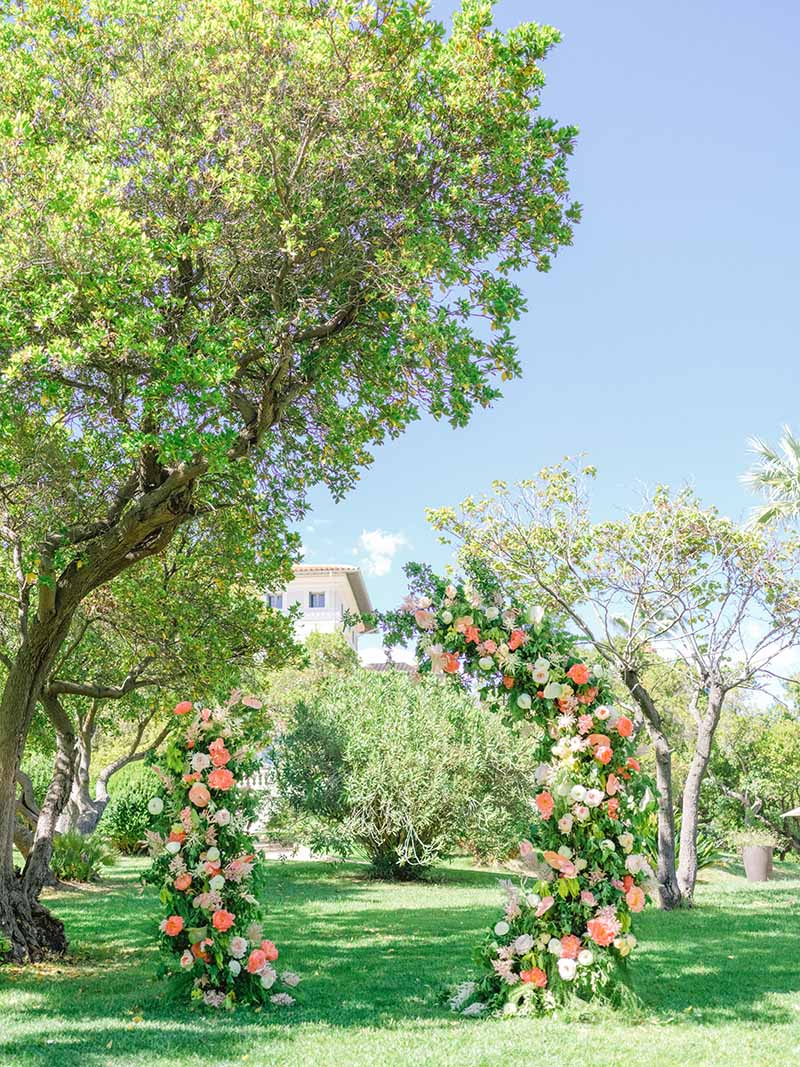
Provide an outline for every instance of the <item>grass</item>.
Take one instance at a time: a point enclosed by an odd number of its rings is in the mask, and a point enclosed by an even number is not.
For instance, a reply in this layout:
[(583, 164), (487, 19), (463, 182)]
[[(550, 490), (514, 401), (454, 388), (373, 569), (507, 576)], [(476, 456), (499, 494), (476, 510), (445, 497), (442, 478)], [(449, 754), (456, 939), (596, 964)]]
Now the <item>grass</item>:
[(593, 1021), (515, 1019), (474, 1021), (454, 1018), (437, 1002), (440, 987), (468, 976), (472, 943), (496, 916), (500, 899), (494, 875), (454, 867), (441, 871), (433, 884), (388, 885), (367, 880), (360, 866), (277, 862), (273, 868), (268, 935), (281, 946), (283, 962), (303, 975), (297, 1006), (265, 1013), (207, 1014), (170, 999), (154, 975), (158, 955), (151, 943), (159, 914), (154, 894), (138, 887), (141, 861), (123, 861), (105, 887), (59, 893), (50, 903), (66, 920), (75, 955), (67, 962), (0, 971), (0, 1067), (285, 1067), (528, 1067), (717, 1067), (788, 1067), (797, 1063), (800, 1044), (800, 868), (783, 866), (772, 884), (749, 887), (738, 872), (714, 872), (700, 890), (698, 909), (679, 913), (644, 912), (636, 929), (642, 943), (634, 967), (635, 984), (645, 1006), (640, 1019), (611, 1014)]

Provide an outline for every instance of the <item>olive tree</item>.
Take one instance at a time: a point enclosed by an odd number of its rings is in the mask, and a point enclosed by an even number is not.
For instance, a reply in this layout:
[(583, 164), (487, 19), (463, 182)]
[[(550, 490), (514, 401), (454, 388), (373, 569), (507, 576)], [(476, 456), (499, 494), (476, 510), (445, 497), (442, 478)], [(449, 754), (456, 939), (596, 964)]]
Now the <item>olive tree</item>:
[(0, 22), (0, 527), (16, 572), (17, 631), (0, 700), (0, 926), (18, 959), (65, 947), (63, 926), (37, 902), (43, 869), (35, 847), (19, 875), (12, 862), (15, 777), (34, 708), (81, 605), (93, 592), (167, 547), (180, 528), (235, 501), (252, 512), (252, 535), (265, 556), (289, 562), (288, 523), (303, 512), (308, 487), (323, 482), (339, 497), (351, 487), (374, 448), (427, 411), (459, 425), (498, 395), (495, 380), (519, 372), (510, 326), (524, 307), (512, 273), (532, 264), (543, 270), (570, 236), (579, 209), (570, 203), (565, 166), (577, 133), (538, 114), (542, 60), (559, 35), (530, 23), (502, 33), (493, 29), (487, 0), (465, 0), (448, 33), (414, 0), (194, 0), (98, 0), (58, 7), (36, 0), (0, 0)]

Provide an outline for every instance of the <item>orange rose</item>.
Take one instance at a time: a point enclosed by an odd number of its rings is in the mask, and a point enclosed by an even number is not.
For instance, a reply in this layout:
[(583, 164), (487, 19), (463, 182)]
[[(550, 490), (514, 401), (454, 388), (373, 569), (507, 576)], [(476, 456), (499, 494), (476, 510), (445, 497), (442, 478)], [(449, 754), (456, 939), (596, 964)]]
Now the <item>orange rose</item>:
[(179, 915), (171, 915), (165, 920), (163, 928), (165, 933), (169, 936), (177, 936), (183, 929), (184, 919)]
[(182, 701), (177, 704), (174, 709), (174, 715), (184, 715), (192, 712), (193, 708), (192, 702), (187, 700), (188, 701)]
[(528, 639), (526, 634), (523, 630), (516, 629), (511, 632), (508, 642), (509, 649), (513, 651), (520, 647)]
[(611, 748), (604, 746), (599, 746), (595, 752), (595, 757), (601, 764), (606, 765), (611, 761), (613, 754)]
[(466, 643), (473, 643), (478, 644), (480, 641), (480, 634), (479, 630), (476, 626), (472, 625), (466, 627), (464, 633)]
[(267, 962), (267, 957), (264, 951), (260, 949), (254, 949), (250, 954), (246, 965), (246, 969), (250, 974), (255, 974), (263, 969)]
[(459, 657), (450, 651), (444, 654), (442, 662), (442, 669), (447, 673), (453, 674), (458, 672), (460, 668), (460, 664)]
[(594, 747), (601, 746), (610, 747), (611, 743), (610, 738), (606, 735), (598, 733), (593, 733), (588, 736), (588, 743)]
[(633, 731), (633, 723), (627, 716), (620, 716), (616, 722), (616, 729), (619, 735), (626, 738), (631, 736)]
[(577, 685), (582, 685), (587, 684), (590, 678), (590, 673), (586, 665), (582, 663), (575, 663), (567, 672), (567, 677)]
[(223, 909), (214, 912), (212, 918), (212, 924), (217, 931), (221, 932), (225, 932), (231, 928), (235, 920), (235, 914)]
[(208, 777), (208, 784), (210, 788), (225, 791), (233, 787), (235, 781), (232, 772), (226, 768), (217, 768), (210, 773)]
[(174, 883), (174, 887), (179, 891), (185, 891), (191, 886), (192, 878), (188, 872), (184, 872), (176, 877)]
[(540, 814), (544, 819), (548, 819), (552, 815), (554, 808), (554, 801), (552, 795), (547, 791), (543, 791), (535, 797), (535, 803)]
[(503, 677), (503, 684), (505, 688), (510, 689), (514, 686), (515, 680), (513, 676), (507, 676), (507, 675)]
[(546, 987), (547, 983), (547, 975), (543, 970), (537, 967), (531, 969), (519, 972), (522, 983), (531, 983), (540, 988)]

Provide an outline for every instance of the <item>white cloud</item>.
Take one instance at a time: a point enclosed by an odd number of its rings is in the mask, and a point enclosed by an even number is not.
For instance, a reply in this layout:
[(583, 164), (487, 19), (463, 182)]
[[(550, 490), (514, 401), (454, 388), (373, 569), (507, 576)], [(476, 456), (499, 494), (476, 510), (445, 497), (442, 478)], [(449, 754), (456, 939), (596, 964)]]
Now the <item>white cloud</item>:
[(363, 530), (358, 540), (354, 554), (359, 556), (359, 563), (367, 574), (379, 577), (389, 573), (396, 553), (402, 547), (410, 547), (410, 543), (402, 532), (393, 533), (385, 531), (379, 528), (374, 530)]

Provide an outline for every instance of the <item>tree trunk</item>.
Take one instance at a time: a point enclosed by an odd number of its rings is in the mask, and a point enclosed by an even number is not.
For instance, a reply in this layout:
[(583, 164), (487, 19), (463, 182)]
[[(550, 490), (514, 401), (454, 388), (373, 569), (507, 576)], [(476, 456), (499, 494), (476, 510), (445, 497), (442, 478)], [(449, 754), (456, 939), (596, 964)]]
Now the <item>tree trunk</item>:
[(39, 863), (34, 864), (30, 878), (26, 879), (14, 866), (13, 850), (17, 820), (17, 774), (32, 716), (46, 676), (69, 627), (70, 617), (66, 614), (33, 623), (8, 673), (0, 702), (0, 932), (11, 944), (4, 956), (17, 960), (37, 960), (50, 953), (60, 953), (67, 949), (63, 926), (37, 900), (39, 889), (33, 889), (41, 871)]
[(92, 833), (96, 827), (105, 807), (96, 805), (90, 794), (90, 775), (93, 739), (95, 730), (94, 717), (90, 712), (86, 722), (82, 723), (77, 734), (72, 786), (69, 799), (60, 817), (57, 828), (59, 832), (76, 831), (84, 835)]
[(654, 745), (656, 766), (656, 780), (658, 792), (658, 863), (656, 872), (661, 906), (666, 910), (671, 910), (680, 906), (682, 899), (676, 873), (676, 860), (674, 814), (672, 788), (671, 750), (668, 741), (661, 728), (661, 720), (656, 706), (649, 693), (641, 683), (636, 671), (623, 671), (623, 681), (642, 712), (648, 733)]
[(700, 794), (710, 758), (713, 739), (719, 720), (724, 700), (724, 692), (718, 685), (712, 685), (707, 692), (707, 710), (699, 717), (694, 752), (690, 763), (683, 794), (679, 862), (677, 874), (679, 886), (685, 903), (691, 906), (698, 872), (697, 853), (697, 838)]
[(42, 697), (46, 712), (56, 731), (57, 741), (57, 750), (53, 776), (42, 806), (37, 823), (32, 847), (25, 864), (22, 877), (25, 890), (30, 899), (37, 899), (42, 888), (50, 878), (50, 866), (57, 823), (70, 794), (76, 753), (76, 740), (70, 718), (56, 697)]

